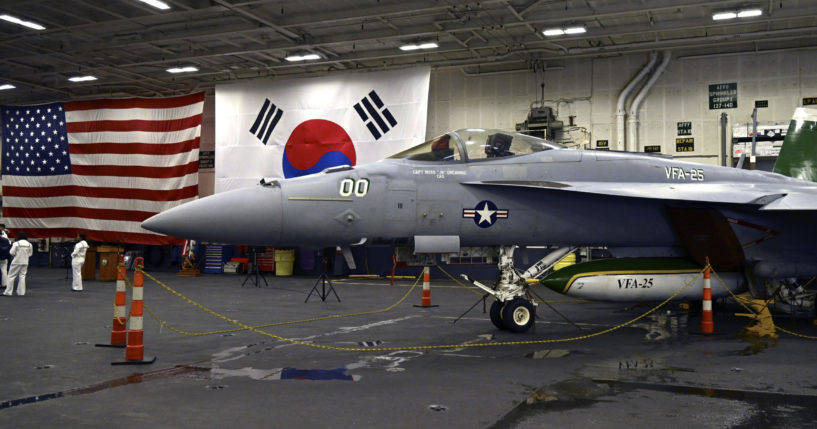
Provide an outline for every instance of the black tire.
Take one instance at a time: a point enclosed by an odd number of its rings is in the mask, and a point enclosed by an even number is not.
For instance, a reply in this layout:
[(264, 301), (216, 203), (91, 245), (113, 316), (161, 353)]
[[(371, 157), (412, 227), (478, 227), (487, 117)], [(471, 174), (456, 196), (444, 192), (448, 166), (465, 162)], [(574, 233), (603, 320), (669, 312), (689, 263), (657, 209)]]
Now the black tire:
[(495, 326), (501, 330), (505, 328), (502, 318), (502, 311), (504, 303), (498, 301), (494, 301), (491, 306), (490, 311), (490, 318), (492, 322)]
[(502, 319), (504, 327), (513, 333), (522, 333), (528, 331), (533, 325), (535, 319), (534, 308), (532, 304), (527, 300), (520, 298), (515, 298), (505, 304), (502, 310)]

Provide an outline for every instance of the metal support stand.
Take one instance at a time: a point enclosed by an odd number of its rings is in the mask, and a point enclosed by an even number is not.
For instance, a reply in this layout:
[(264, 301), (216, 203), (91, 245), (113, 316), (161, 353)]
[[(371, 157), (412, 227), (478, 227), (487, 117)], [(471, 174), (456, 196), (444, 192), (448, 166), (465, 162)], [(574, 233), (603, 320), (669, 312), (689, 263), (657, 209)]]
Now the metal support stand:
[(486, 301), (489, 294), (485, 294), (480, 298), (469, 308), (463, 313), (450, 323), (455, 324), (464, 317), (478, 305), (481, 303), (483, 304), (483, 314), (487, 312), (487, 306)]
[(111, 365), (136, 365), (151, 364), (155, 362), (156, 361), (156, 357), (155, 356), (150, 360), (143, 360), (125, 361), (121, 361), (111, 362)]
[(98, 343), (94, 345), (95, 347), (114, 348), (122, 348), (122, 349), (126, 348), (126, 344), (104, 344)]
[(253, 259), (252, 268), (247, 274), (241, 286), (242, 288), (246, 284), (248, 280), (253, 279), (253, 283), (256, 287), (260, 287), (259, 281), (259, 277), (263, 280), (266, 286), (269, 286), (267, 281), (263, 273), (259, 270), (257, 260), (257, 251), (253, 249)]
[[(323, 264), (324, 269), (322, 274), (317, 280), (315, 284), (310, 292), (304, 302), (306, 303), (314, 292), (324, 303), (330, 292), (334, 294), (338, 302), (342, 302), (341, 301), (334, 288), (329, 278), (326, 273), (327, 263), (327, 259), (325, 256), (323, 259), (324, 266)], [(321, 289), (322, 290), (318, 291), (318, 287), (319, 283), (321, 285)], [(329, 286), (328, 291), (326, 287), (327, 282)]]

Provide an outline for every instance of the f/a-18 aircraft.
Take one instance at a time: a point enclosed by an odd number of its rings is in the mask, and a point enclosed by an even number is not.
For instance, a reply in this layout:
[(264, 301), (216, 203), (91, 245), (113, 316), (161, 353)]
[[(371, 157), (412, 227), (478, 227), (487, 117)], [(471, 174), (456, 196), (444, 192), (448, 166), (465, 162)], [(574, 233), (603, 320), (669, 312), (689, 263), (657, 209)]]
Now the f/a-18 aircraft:
[[(544, 283), (557, 290), (597, 299), (663, 299), (682, 286), (683, 275), (700, 270), (707, 257), (718, 272), (746, 273), (763, 278), (811, 277), (817, 274), (817, 158), (817, 109), (797, 108), (773, 172), (754, 171), (684, 162), (666, 157), (640, 153), (569, 149), (545, 140), (521, 134), (485, 129), (461, 129), (443, 135), (381, 161), (356, 167), (336, 166), (317, 174), (291, 179), (262, 179), (257, 186), (220, 193), (176, 207), (144, 221), (143, 228), (178, 237), (215, 242), (252, 245), (329, 247), (366, 244), (414, 247), (415, 253), (452, 253), (469, 246), (498, 246), (500, 279), (494, 288), (474, 282), (497, 300), (491, 307), (491, 319), (497, 326), (521, 333), (533, 325), (533, 303), (526, 293), (526, 280), (537, 277), (577, 246), (605, 246), (627, 266), (574, 266), (572, 277)], [(549, 245), (559, 248), (523, 272), (514, 267), (513, 254), (515, 246)], [(627, 274), (606, 282), (583, 278), (581, 274), (622, 274)]]

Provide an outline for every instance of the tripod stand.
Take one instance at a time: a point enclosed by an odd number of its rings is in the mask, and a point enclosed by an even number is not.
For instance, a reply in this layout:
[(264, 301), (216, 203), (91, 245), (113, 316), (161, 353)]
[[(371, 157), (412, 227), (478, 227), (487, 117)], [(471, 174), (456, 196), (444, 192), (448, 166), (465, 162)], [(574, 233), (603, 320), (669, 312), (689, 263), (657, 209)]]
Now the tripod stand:
[[(323, 271), (317, 280), (315, 284), (304, 302), (306, 303), (314, 292), (321, 300), (325, 302), (329, 292), (333, 293), (338, 301), (338, 302), (342, 302), (341, 301), (334, 288), (329, 278), (326, 273), (328, 261), (326, 256), (323, 257)], [(317, 288), (320, 283), (321, 289), (319, 292)], [(329, 289), (326, 288), (327, 282), (329, 286)]]
[(257, 250), (254, 249), (252, 250), (253, 256), (252, 268), (248, 271), (247, 275), (242, 283), (241, 287), (245, 287), (244, 286), (252, 277), (253, 283), (256, 287), (260, 287), (259, 281), (259, 277), (263, 280), (266, 286), (268, 286), (268, 283), (263, 273), (259, 270), (257, 260)]

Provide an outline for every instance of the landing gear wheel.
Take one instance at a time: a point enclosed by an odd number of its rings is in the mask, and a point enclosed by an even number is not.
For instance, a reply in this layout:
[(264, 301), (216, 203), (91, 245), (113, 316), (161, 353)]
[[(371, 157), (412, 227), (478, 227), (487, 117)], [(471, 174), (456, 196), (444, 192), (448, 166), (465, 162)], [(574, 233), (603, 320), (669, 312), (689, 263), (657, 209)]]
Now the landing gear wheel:
[(502, 311), (502, 321), (505, 328), (514, 333), (520, 333), (528, 331), (534, 322), (534, 311), (533, 304), (527, 300), (520, 298), (516, 298), (504, 304)]
[(491, 306), (490, 311), (490, 318), (492, 322), (497, 328), (501, 329), (506, 329), (502, 319), (502, 311), (504, 303), (498, 301), (494, 301)]

